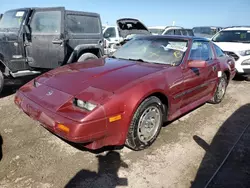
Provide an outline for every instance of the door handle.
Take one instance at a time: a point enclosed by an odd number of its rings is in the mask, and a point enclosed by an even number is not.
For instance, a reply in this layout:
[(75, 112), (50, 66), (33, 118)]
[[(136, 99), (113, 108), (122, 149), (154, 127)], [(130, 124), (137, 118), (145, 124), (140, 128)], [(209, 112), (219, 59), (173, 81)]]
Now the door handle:
[(56, 39), (51, 42), (54, 44), (61, 44), (65, 41), (60, 39), (58, 39), (60, 40)]

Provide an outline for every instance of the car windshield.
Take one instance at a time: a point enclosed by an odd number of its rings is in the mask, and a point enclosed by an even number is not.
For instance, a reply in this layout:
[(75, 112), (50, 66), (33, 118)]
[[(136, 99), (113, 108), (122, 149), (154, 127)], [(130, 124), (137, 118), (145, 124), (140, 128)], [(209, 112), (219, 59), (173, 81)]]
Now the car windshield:
[(215, 35), (217, 33), (217, 29), (216, 28), (206, 27), (194, 27), (193, 30), (194, 34), (200, 34), (211, 35)]
[(161, 35), (163, 33), (164, 29), (159, 29), (153, 28), (155, 29), (149, 29), (150, 32), (156, 34)]
[(222, 31), (218, 33), (218, 34), (213, 37), (212, 41), (217, 42), (235, 42), (250, 43), (250, 29), (249, 31), (245, 30), (231, 30), (226, 31)]
[(188, 42), (189, 41), (180, 39), (164, 38), (134, 38), (136, 39), (130, 41), (125, 44), (113, 54), (114, 58), (130, 60), (147, 62), (150, 63), (165, 64), (178, 65), (180, 64), (187, 49)]
[(8, 11), (5, 13), (0, 21), (0, 28), (3, 29), (13, 29), (20, 28), (20, 26), (22, 22), (26, 12), (22, 10), (17, 10), (19, 11), (14, 10), (16, 11)]

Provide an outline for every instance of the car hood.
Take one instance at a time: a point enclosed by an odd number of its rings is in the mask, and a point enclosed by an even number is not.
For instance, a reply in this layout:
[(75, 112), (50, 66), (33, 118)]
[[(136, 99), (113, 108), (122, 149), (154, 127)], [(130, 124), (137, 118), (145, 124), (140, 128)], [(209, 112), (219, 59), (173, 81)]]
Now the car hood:
[(51, 71), (37, 78), (37, 82), (64, 92), (74, 96), (89, 88), (97, 88), (109, 92), (115, 92), (130, 83), (138, 81), (138, 79), (161, 70), (162, 70), (164, 65), (159, 65), (147, 63), (135, 62), (126, 60), (122, 60), (109, 58), (93, 60), (82, 63), (76, 63), (58, 68)]
[(143, 23), (136, 19), (130, 18), (124, 18), (117, 20), (117, 25), (119, 33), (122, 38), (126, 38), (129, 35), (135, 35), (139, 34), (146, 35), (151, 35), (150, 31), (148, 29)]
[(246, 50), (250, 50), (250, 43), (246, 43), (230, 42), (213, 42), (217, 45), (224, 51), (229, 51), (233, 52)]

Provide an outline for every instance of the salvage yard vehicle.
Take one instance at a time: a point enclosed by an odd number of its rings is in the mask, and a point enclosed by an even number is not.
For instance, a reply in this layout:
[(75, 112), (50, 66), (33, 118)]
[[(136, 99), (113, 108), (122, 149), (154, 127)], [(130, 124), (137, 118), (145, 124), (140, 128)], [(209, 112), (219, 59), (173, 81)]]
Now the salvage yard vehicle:
[(102, 31), (102, 27), (100, 15), (95, 13), (72, 11), (66, 10), (62, 7), (56, 7), (52, 8), (26, 8), (7, 11), (3, 16), (0, 22), (0, 91), (2, 90), (4, 83), (4, 78), (15, 78), (25, 76), (38, 74), (51, 69), (73, 62), (100, 58), (104, 53), (104, 41)]
[(103, 30), (103, 34), (105, 41), (105, 54), (109, 54), (112, 53), (118, 49), (118, 48), (129, 40), (136, 35), (151, 35), (150, 31), (148, 29), (142, 22), (137, 19), (131, 18), (124, 18), (117, 20), (116, 26), (108, 26)]
[(237, 72), (238, 75), (250, 74), (250, 27), (241, 26), (235, 26), (237, 27), (232, 27), (226, 28), (217, 33), (212, 39), (212, 41), (218, 45), (224, 52), (219, 56), (223, 56), (226, 54), (233, 57), (235, 60), (235, 65)]
[(141, 150), (150, 146), (156, 139), (164, 122), (171, 121), (206, 102), (219, 103), (223, 100), (229, 82), (235, 74), (233, 58), (226, 56), (220, 57), (220, 53), (212, 42), (203, 38), (176, 36), (152, 36), (141, 36), (126, 43), (111, 56), (105, 58), (67, 65), (53, 70), (41, 75), (20, 88), (17, 92), (14, 100), (16, 105), (32, 118), (40, 122), (44, 127), (60, 137), (71, 142), (82, 144), (89, 149), (98, 149), (105, 146), (118, 146), (126, 144), (130, 148), (134, 150)]
[(165, 29), (167, 27), (163, 26), (151, 26), (149, 28), (148, 26), (148, 30), (153, 34), (151, 35), (161, 35)]
[(190, 36), (194, 36), (194, 34), (192, 30), (193, 29), (189, 29), (178, 26), (167, 26), (163, 32), (162, 31), (162, 35), (177, 35)]
[(213, 37), (215, 34), (221, 30), (222, 30), (222, 27), (206, 26), (201, 26), (199, 27), (195, 27), (194, 26), (193, 31), (195, 35), (195, 36), (200, 37), (204, 37), (209, 39)]

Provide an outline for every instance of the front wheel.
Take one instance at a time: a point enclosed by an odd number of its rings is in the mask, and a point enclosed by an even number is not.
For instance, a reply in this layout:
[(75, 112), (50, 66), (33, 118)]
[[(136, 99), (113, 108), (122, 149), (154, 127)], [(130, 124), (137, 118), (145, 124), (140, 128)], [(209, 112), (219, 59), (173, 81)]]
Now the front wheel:
[(0, 92), (1, 94), (4, 84), (4, 77), (1, 71), (0, 72)]
[(213, 104), (217, 104), (221, 102), (223, 99), (226, 92), (227, 87), (228, 83), (228, 81), (227, 77), (225, 73), (223, 73), (222, 76), (221, 76), (215, 92), (213, 97), (209, 102)]
[(99, 58), (95, 55), (91, 53), (85, 53), (81, 55), (77, 62), (83, 62), (88, 60), (97, 59)]
[(126, 141), (126, 145), (130, 148), (137, 151), (142, 150), (150, 146), (156, 139), (160, 132), (163, 122), (163, 106), (159, 98), (153, 96), (144, 100), (137, 109), (132, 119), (128, 133)]

